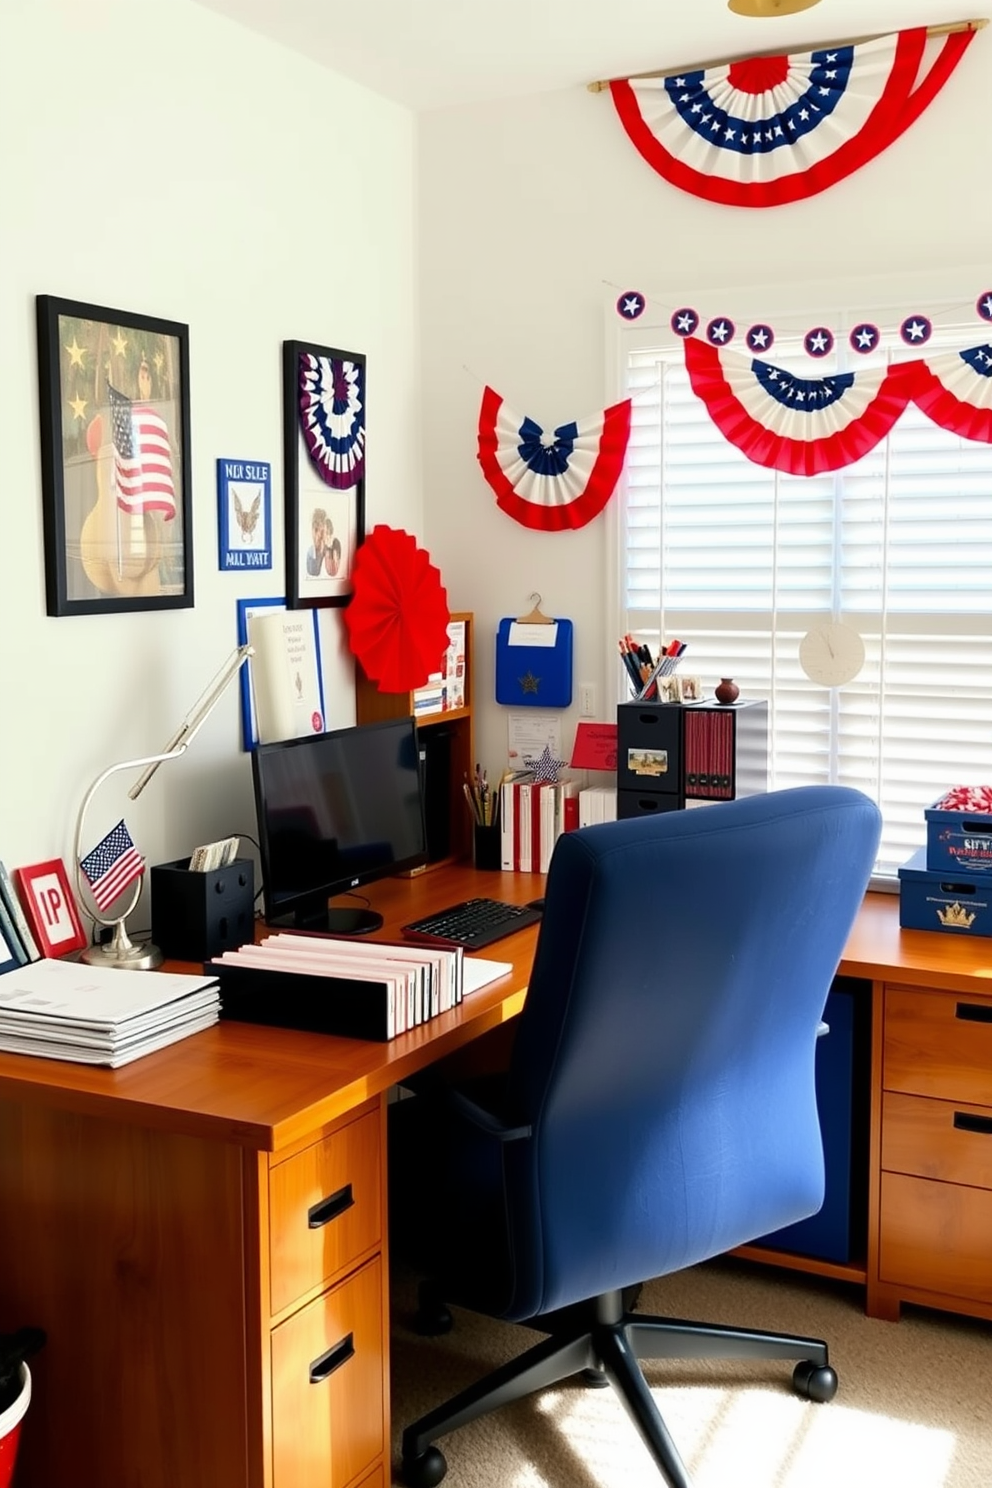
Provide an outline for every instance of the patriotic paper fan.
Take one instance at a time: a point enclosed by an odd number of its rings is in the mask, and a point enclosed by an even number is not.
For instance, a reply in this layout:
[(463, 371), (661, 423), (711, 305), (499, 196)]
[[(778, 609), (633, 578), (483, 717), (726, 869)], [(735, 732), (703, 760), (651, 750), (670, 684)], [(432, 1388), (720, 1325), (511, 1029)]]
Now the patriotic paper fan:
[(300, 426), (311, 461), (320, 478), (334, 489), (351, 489), (364, 474), (366, 440), (364, 366), (346, 357), (329, 357), (302, 351), (298, 357)]
[(406, 693), (425, 684), (431, 674), (439, 671), (449, 642), (448, 629), (450, 614), (439, 571), (409, 533), (377, 524), (356, 552), (353, 570), (353, 597), (344, 612), (350, 648), (370, 679), (377, 682), (380, 693)]
[(561, 425), (548, 435), (534, 420), (516, 415), (488, 385), (483, 393), (478, 430), (478, 460), (502, 510), (526, 527), (554, 531), (583, 527), (603, 509), (614, 490), (622, 468), (629, 438), (631, 407), (629, 398), (584, 421)]
[(976, 33), (970, 29), (930, 39), (923, 27), (865, 41), (788, 55), (752, 57), (670, 76), (612, 81), (609, 88), (625, 131), (646, 161), (672, 185), (711, 201), (734, 206), (769, 207), (811, 196), (835, 184), (884, 150), (921, 114), (948, 78)]
[(891, 430), (913, 393), (916, 362), (818, 378), (803, 378), (763, 361), (712, 346), (692, 336), (684, 341), (685, 361), (693, 389), (706, 405), (710, 415), (725, 437), (755, 463), (795, 475), (810, 476), (851, 464), (870, 451)]
[(975, 442), (992, 443), (992, 347), (986, 344), (958, 352), (951, 352), (922, 359), (916, 365), (913, 400), (930, 419), (946, 430)]

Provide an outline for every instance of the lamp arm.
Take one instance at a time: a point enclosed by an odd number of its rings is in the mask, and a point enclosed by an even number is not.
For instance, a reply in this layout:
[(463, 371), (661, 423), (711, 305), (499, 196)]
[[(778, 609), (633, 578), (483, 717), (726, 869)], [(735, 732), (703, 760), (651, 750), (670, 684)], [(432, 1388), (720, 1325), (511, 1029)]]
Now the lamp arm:
[[(178, 757), (184, 753), (230, 683), (253, 653), (253, 648), (246, 644), (235, 649), (161, 752), (116, 763), (106, 768), (93, 782), (84, 796), (77, 817), (74, 841), (75, 882), (81, 899), (85, 903), (84, 876), (81, 866), (83, 831), (87, 811), (96, 793), (109, 777), (121, 771), (143, 768), (142, 774), (128, 792), (129, 799), (136, 799), (161, 763)], [(93, 916), (102, 924), (114, 924), (127, 918), (136, 905), (141, 892), (142, 881), (139, 877), (129, 907), (113, 920), (104, 920), (99, 915)]]
[(146, 764), (147, 768), (128, 791), (129, 799), (134, 800), (138, 797), (154, 774), (160, 763), (183, 752), (195, 736), (234, 677), (245, 663), (254, 653), (250, 643), (236, 648), (187, 715), (185, 719), (166, 744), (162, 753), (147, 760), (131, 761), (132, 765)]

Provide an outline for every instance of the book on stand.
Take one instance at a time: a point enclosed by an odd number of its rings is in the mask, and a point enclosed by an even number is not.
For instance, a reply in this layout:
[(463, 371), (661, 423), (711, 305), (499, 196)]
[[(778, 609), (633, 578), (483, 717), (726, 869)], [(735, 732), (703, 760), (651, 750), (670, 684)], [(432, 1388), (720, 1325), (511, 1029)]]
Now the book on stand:
[(325, 730), (317, 609), (268, 609), (251, 615), (247, 621), (248, 640), (255, 651), (249, 663), (259, 743), (268, 743), (320, 733)]

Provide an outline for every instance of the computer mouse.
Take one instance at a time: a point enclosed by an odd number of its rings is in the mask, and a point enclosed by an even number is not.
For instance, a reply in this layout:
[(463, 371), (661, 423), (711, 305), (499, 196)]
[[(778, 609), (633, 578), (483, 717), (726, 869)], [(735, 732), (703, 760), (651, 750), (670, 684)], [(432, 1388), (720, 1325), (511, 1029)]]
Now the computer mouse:
[(545, 902), (544, 897), (539, 897), (528, 902), (527, 908), (543, 911)]

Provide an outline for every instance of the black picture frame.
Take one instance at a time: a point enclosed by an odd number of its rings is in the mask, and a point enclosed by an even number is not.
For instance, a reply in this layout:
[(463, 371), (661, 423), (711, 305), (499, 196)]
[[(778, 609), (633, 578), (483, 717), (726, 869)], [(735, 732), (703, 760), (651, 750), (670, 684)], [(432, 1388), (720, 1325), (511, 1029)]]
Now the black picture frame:
[(36, 300), (47, 614), (59, 616), (192, 607), (193, 587), (188, 326), (173, 321), (42, 294)]
[(363, 354), (302, 341), (283, 341), (283, 367), (286, 583), (287, 608), (346, 605), (352, 596), (354, 556), (365, 535), (366, 359)]

